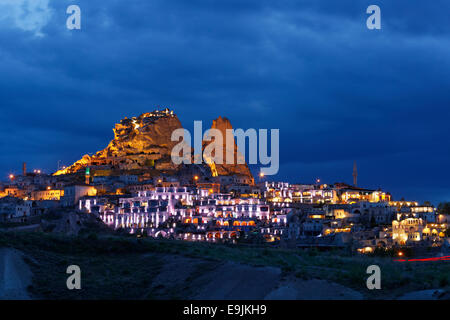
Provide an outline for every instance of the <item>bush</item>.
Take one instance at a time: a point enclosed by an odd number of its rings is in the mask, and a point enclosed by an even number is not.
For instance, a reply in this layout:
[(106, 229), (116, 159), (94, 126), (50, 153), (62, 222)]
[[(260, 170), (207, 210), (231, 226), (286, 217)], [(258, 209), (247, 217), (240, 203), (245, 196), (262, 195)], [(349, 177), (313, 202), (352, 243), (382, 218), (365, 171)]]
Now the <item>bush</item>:
[(318, 253), (317, 249), (313, 248), (311, 249), (309, 249), (307, 253), (309, 255), (307, 256), (314, 257), (318, 255)]
[(90, 233), (87, 238), (89, 240), (94, 241), (98, 240), (98, 238), (97, 234), (93, 233)]
[(449, 285), (449, 283), (448, 276), (446, 275), (442, 275), (440, 279), (439, 280), (439, 287), (447, 287), (445, 286)]

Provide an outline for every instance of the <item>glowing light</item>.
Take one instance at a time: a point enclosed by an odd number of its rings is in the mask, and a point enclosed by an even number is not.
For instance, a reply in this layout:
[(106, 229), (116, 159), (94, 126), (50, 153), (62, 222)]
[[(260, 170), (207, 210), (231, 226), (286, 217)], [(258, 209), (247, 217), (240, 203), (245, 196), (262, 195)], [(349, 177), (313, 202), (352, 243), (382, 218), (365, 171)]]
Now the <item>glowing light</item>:
[(218, 174), (214, 161), (210, 158), (205, 155), (203, 156), (205, 161), (209, 166), (211, 170), (212, 174), (213, 177), (217, 177), (218, 175)]
[(450, 261), (450, 256), (443, 256), (441, 257), (428, 258), (418, 259), (408, 259), (410, 260), (400, 259), (394, 261), (401, 262), (419, 262), (436, 261)]
[(134, 130), (136, 130), (141, 126), (136, 122), (138, 121), (134, 120), (133, 121)]
[(263, 172), (261, 172), (260, 175), (261, 179), (262, 178), (265, 176)]
[(196, 181), (200, 178), (198, 176), (194, 176), (194, 180), (196, 180)]
[(398, 252), (398, 256), (403, 256), (403, 252), (399, 251), (401, 252)]
[(12, 181), (15, 177), (13, 174), (10, 174), (9, 177)]

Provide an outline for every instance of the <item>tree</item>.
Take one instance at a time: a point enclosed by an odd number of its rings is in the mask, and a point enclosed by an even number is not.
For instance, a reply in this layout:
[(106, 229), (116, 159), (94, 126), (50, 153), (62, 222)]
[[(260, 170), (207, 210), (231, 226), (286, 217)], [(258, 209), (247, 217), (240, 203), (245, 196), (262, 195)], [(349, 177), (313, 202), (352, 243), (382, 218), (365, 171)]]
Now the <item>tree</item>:
[(438, 212), (439, 214), (450, 215), (450, 202), (443, 202), (445, 203), (440, 203), (438, 207)]

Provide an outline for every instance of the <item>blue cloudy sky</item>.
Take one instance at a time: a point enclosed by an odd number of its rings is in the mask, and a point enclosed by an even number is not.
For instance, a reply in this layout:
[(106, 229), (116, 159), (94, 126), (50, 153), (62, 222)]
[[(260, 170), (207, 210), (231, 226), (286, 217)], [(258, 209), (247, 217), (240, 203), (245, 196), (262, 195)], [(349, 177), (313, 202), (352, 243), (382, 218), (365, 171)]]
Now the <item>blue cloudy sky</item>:
[[(425, 1), (301, 0), (274, 1), (259, 0), (0, 0), (0, 131), (1, 135), (0, 174), (3, 180), (11, 172), (20, 172), (22, 161), (27, 161), (30, 169), (39, 168), (54, 172), (58, 159), (68, 165), (85, 154), (104, 148), (111, 138), (113, 124), (125, 116), (131, 117), (159, 106), (171, 106), (178, 115), (184, 127), (192, 129), (194, 120), (204, 120), (206, 125), (220, 115), (228, 117), (236, 128), (280, 128), (280, 169), (277, 179), (295, 182), (312, 182), (319, 176), (324, 182), (351, 181), (353, 161), (358, 163), (360, 185), (375, 188), (381, 187), (393, 194), (394, 198), (439, 201), (450, 200), (450, 89), (450, 2), (446, 0)], [(71, 4), (80, 5), (82, 12), (82, 31), (66, 29), (66, 8)], [(381, 6), (382, 29), (373, 31), (366, 28), (366, 9), (371, 3)]]

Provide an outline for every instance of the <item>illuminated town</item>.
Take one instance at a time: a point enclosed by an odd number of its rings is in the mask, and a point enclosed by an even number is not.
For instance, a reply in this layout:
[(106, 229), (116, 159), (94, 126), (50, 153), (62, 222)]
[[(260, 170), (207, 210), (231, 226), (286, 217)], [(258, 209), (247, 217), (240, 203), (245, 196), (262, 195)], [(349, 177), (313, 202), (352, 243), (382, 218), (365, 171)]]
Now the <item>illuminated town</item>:
[[(323, 183), (318, 179), (313, 183), (292, 183), (271, 181), (260, 172), (255, 179), (246, 164), (237, 166), (217, 165), (210, 160), (206, 164), (175, 167), (167, 157), (167, 150), (162, 147), (173, 129), (180, 126), (178, 119), (171, 109), (164, 109), (129, 119), (125, 119), (115, 126), (114, 139), (106, 149), (91, 157), (87, 156), (68, 167), (60, 167), (55, 174), (47, 174), (38, 169), (28, 173), (27, 164), (23, 163), (21, 175), (11, 174), (8, 181), (2, 184), (0, 192), (0, 218), (2, 222), (29, 224), (46, 212), (63, 208), (86, 213), (95, 216), (112, 229), (141, 237), (165, 238), (174, 240), (259, 244), (265, 244), (269, 246), (295, 247), (349, 248), (364, 255), (396, 248), (397, 255), (402, 255), (402, 248), (408, 248), (420, 252), (426, 249), (438, 250), (449, 245), (449, 213), (438, 209), (430, 203), (419, 203), (415, 201), (396, 200), (386, 190), (371, 190), (358, 186), (358, 170), (356, 161), (348, 175), (353, 183)], [(218, 118), (212, 125), (217, 128), (231, 126), (226, 118)]]
[[(418, 300), (450, 300), (450, 126), (450, 21), (448, 17), (449, 1), (295, 1), (65, 0), (0, 0), (0, 134), (0, 301), (12, 299), (11, 314), (32, 309), (16, 307), (19, 300), (47, 300), (51, 303), (33, 303), (33, 312), (64, 317), (52, 304), (67, 304), (70, 315), (84, 317), (97, 309), (100, 316), (128, 317), (137, 310), (153, 314), (155, 309), (167, 319), (286, 319), (309, 312), (330, 318), (337, 317), (336, 302), (326, 308), (327, 300), (339, 300), (339, 307), (349, 302), (344, 317), (361, 317), (355, 306), (387, 316), (383, 301), (413, 300), (414, 306), (396, 302), (394, 310), (403, 318), (417, 316)], [(425, 309), (445, 312), (440, 303)], [(89, 300), (101, 302), (98, 309)]]

